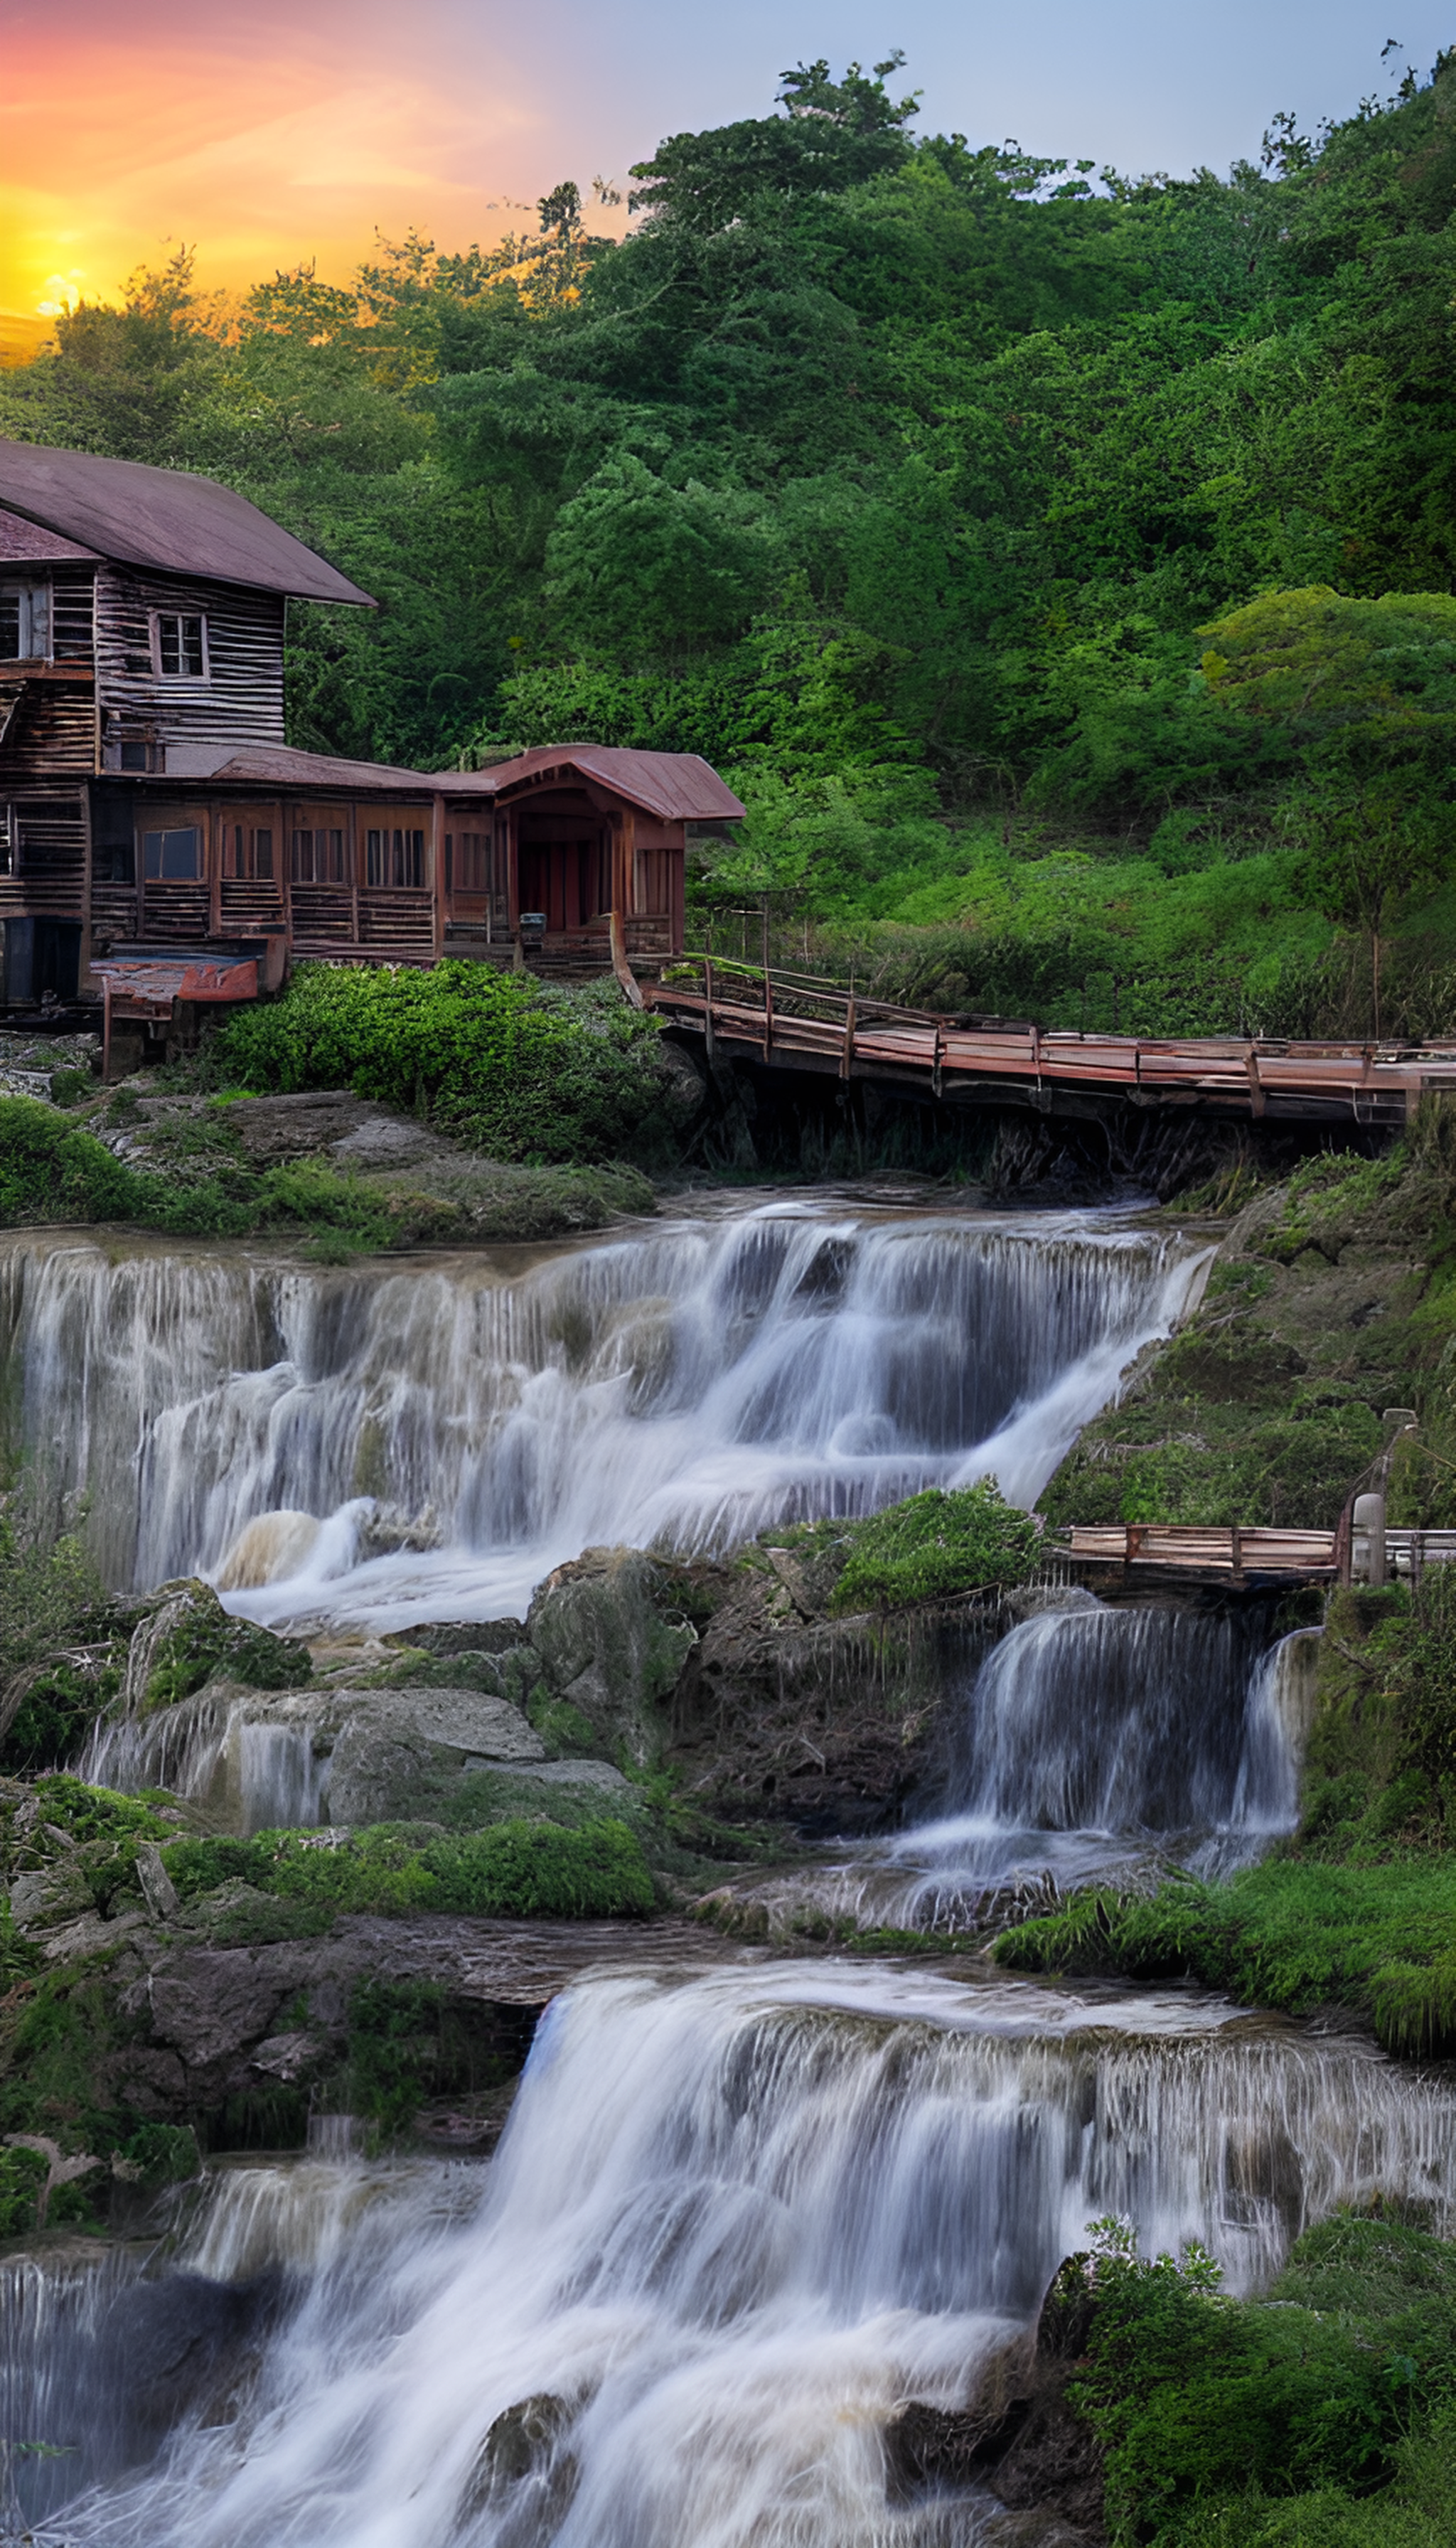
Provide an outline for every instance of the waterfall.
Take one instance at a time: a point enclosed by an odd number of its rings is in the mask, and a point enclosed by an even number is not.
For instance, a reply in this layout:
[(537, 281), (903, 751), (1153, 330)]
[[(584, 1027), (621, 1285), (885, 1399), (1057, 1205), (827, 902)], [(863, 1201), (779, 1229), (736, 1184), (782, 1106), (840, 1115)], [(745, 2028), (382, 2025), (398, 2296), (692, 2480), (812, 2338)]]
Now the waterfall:
[(1286, 1698), (1292, 1649), (1308, 1651), (1304, 1632), (1264, 1650), (1266, 1629), (1258, 1613), (1208, 1613), (1152, 1604), (1109, 1606), (1073, 1592), (1064, 1607), (1044, 1610), (1013, 1628), (974, 1674), (955, 1739), (947, 1811), (898, 1837), (884, 1856), (917, 1873), (893, 1893), (893, 1916), (907, 1925), (957, 1925), (986, 1894), (1040, 1884), (1050, 1893), (1102, 1879), (1138, 1883), (1175, 1859), (1208, 1875), (1251, 1860), (1298, 1820), (1299, 1735)]
[(75, 1766), (75, 1774), (92, 1783), (136, 1795), (163, 1785), (180, 1797), (209, 1806), (229, 1830), (241, 1833), (316, 1825), (322, 1821), (331, 1769), (330, 1754), (315, 1749), (315, 1729), (308, 1717), (260, 1698), (221, 1698), (207, 1691), (150, 1714), (98, 1719)]
[[(286, 2271), (250, 2373), (233, 2366), (226, 2418), (213, 2401), (181, 2414), (149, 2471), (117, 2469), (69, 2504), (66, 2534), (92, 2548), (950, 2548), (974, 2534), (974, 2506), (901, 2508), (887, 2497), (884, 2426), (906, 2399), (960, 2406), (991, 2359), (1029, 2325), (1054, 2266), (1099, 2214), (1129, 2216), (1149, 2247), (1204, 2238), (1240, 2291), (1268, 2276), (1306, 2221), (1376, 2191), (1426, 2201), (1448, 2222), (1456, 2189), (1456, 2102), (1448, 2085), (1406, 2080), (1378, 2054), (1184, 1994), (1085, 2000), (1011, 1981), (970, 1986), (926, 1974), (817, 1964), (666, 1978), (627, 1971), (587, 1978), (556, 2001), (542, 2024), (498, 2159), (486, 2170), (341, 2167), (302, 2212), (267, 2171), (233, 2175), (180, 2251), (183, 2295), (227, 2276), (250, 2330), (271, 2270)], [(83, 2375), (46, 2437), (64, 2442), (92, 2410)]]
[[(996, 1474), (1011, 1499), (1027, 1504), (1143, 1342), (1170, 1331), (1207, 1257), (1175, 1234), (1146, 1232), (1096, 1213), (1015, 1218), (839, 1212), (785, 1203), (714, 1220), (678, 1220), (605, 1243), (317, 1270), (259, 1255), (22, 1233), (0, 1251), (0, 1297), (23, 1432), (59, 1497), (87, 1491), (96, 1558), (113, 1584), (146, 1586), (198, 1571), (223, 1578), (228, 1605), (264, 1620), (320, 1613), (386, 1627), (423, 1616), (487, 1617), (520, 1609), (549, 1566), (602, 1541), (715, 1550), (777, 1520), (865, 1512), (922, 1488)], [(393, 1554), (376, 1555), (381, 1507), (406, 1520)], [(297, 1571), (261, 1585), (262, 1553), (276, 1544)], [(276, 1527), (237, 1541), (266, 1514)]]

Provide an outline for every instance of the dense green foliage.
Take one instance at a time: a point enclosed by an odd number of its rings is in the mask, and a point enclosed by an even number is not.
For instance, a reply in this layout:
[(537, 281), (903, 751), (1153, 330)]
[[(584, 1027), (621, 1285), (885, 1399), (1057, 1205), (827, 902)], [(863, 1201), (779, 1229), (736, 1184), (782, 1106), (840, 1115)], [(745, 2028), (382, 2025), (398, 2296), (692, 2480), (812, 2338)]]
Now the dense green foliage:
[(1339, 2215), (1305, 2232), (1266, 2298), (1237, 2304), (1218, 2294), (1218, 2269), (1199, 2253), (1142, 2260), (1117, 2223), (1095, 2224), (1099, 2246), (1080, 2264), (1095, 2300), (1087, 2360), (1070, 2393), (1106, 2449), (1108, 2528), (1114, 2547), (1249, 2548), (1276, 2541), (1316, 2548), (1373, 2548), (1447, 2535), (1446, 2525), (1420, 2528), (1421, 2513), (1456, 2512), (1448, 2440), (1456, 2423), (1456, 2247), (1397, 2219)]
[(544, 987), (530, 977), (456, 959), (427, 970), (302, 965), (278, 999), (240, 1011), (222, 1028), (210, 1051), (210, 1069), (228, 1084), (261, 1091), (346, 1086), (365, 1096), (416, 1107), (440, 1127), (500, 1158), (546, 1162), (607, 1158), (639, 1146), (664, 1110), (664, 1085), (653, 1064), (659, 1035), (655, 1021), (632, 1009), (614, 985), (571, 994)]
[(1007, 1504), (993, 1479), (959, 1490), (923, 1492), (840, 1532), (850, 1551), (831, 1604), (836, 1613), (894, 1607), (993, 1586), (1009, 1586), (1023, 1581), (1039, 1561), (1040, 1537), (1036, 1524), (1017, 1508)]
[(134, 280), (121, 310), (86, 306), (58, 323), (54, 348), (0, 380), (0, 431), (216, 473), (323, 549), (381, 598), (378, 614), (300, 608), (291, 620), (288, 710), (295, 742), (434, 769), (458, 754), (570, 738), (702, 752), (733, 774), (751, 811), (740, 843), (703, 847), (699, 896), (730, 910), (763, 895), (822, 931), (820, 953), (923, 996), (1093, 1025), (1426, 1026), (1451, 1010), (1456, 905), (1448, 872), (1453, 700), (1450, 305), (1456, 281), (1454, 65), (1448, 57), (1311, 139), (1286, 119), (1227, 176), (1135, 177), (928, 135), (878, 70), (802, 65), (783, 81), (779, 113), (667, 139), (637, 173), (638, 228), (621, 245), (591, 237), (575, 185), (543, 198), (537, 234), (453, 253), (411, 234), (337, 288), (300, 267), (226, 310), (198, 296), (187, 255)]
[(323, 1927), (339, 1912), (433, 1911), (527, 1918), (600, 1918), (644, 1916), (654, 1908), (653, 1884), (638, 1839), (624, 1824), (607, 1818), (569, 1829), (554, 1823), (515, 1818), (473, 1833), (447, 1833), (430, 1827), (382, 1825), (343, 1836), (270, 1833), (249, 1841), (173, 1838), (164, 1853), (166, 1866), (184, 1901), (237, 1879), (318, 1916)]
[(295, 1689), (310, 1681), (314, 1663), (307, 1644), (229, 1614), (210, 1587), (196, 1579), (184, 1587), (185, 1597), (173, 1612), (164, 1587), (160, 1602), (167, 1607), (170, 1622), (149, 1653), (145, 1683), (139, 1694), (139, 1711), (147, 1712), (177, 1703), (217, 1677), (259, 1689)]
[(1007, 1932), (993, 1950), (1001, 1962), (1020, 1969), (1131, 1973), (1146, 1979), (1188, 1974), (1242, 2001), (1303, 2013), (1337, 2005), (1365, 2021), (1392, 2051), (1450, 2054), (1456, 2043), (1456, 1588), (1446, 1567), (1433, 1567), (1417, 1586), (1336, 1592), (1327, 1606), (1298, 1834), (1261, 1864), (1216, 1885), (1178, 1878), (1148, 1898), (1104, 1890), (1072, 1895), (1058, 1912)]
[(120, 1684), (126, 1650), (113, 1603), (92, 1567), (79, 1530), (63, 1529), (57, 1534), (48, 1501), (33, 1471), (21, 1471), (0, 1499), (0, 1765), (7, 1773), (43, 1768), (67, 1758), (95, 1715), (113, 1698)]

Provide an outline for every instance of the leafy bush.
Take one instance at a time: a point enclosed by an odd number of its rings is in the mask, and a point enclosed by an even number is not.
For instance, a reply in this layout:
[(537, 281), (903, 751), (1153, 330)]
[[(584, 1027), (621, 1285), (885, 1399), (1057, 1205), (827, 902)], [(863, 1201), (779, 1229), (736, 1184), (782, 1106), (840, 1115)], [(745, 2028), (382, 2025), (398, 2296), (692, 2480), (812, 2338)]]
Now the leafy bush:
[(659, 1033), (655, 1022), (632, 1009), (614, 986), (567, 994), (486, 964), (450, 960), (428, 970), (301, 965), (278, 999), (239, 1011), (217, 1032), (208, 1056), (212, 1072), (258, 1091), (347, 1086), (364, 1096), (412, 1108), (502, 1160), (592, 1160), (630, 1149), (662, 1115), (665, 1083), (651, 1064)]
[(40, 2152), (25, 2148), (6, 2148), (0, 2151), (0, 2238), (9, 2239), (29, 2235), (37, 2227), (41, 2197), (48, 2175), (48, 2162)]
[[(1113, 2222), (1093, 2225), (1099, 2245), (1088, 2260), (1094, 2307), (1086, 2366), (1069, 2395), (1106, 2449), (1108, 2529), (1116, 2548), (1136, 2542), (1264, 2537), (1344, 2538), (1335, 2528), (1244, 2529), (1251, 2512), (1290, 2498), (1330, 2511), (1394, 2478), (1412, 2418), (1449, 2401), (1456, 2325), (1456, 2248), (1417, 2230), (1346, 2216), (1324, 2223), (1302, 2238), (1266, 2302), (1235, 2304), (1218, 2296), (1218, 2268), (1199, 2251), (1139, 2259), (1130, 2233)], [(1227, 2498), (1232, 2524), (1217, 2526), (1207, 2507)]]
[(89, 1133), (36, 1099), (0, 1097), (0, 1224), (137, 1219), (141, 1187), (137, 1175)]
[(834, 1592), (832, 1607), (838, 1613), (877, 1607), (885, 1609), (966, 1591), (1022, 1583), (1038, 1563), (1041, 1543), (1037, 1523), (1004, 1501), (996, 1482), (988, 1480), (959, 1491), (928, 1490), (845, 1531), (852, 1551)]

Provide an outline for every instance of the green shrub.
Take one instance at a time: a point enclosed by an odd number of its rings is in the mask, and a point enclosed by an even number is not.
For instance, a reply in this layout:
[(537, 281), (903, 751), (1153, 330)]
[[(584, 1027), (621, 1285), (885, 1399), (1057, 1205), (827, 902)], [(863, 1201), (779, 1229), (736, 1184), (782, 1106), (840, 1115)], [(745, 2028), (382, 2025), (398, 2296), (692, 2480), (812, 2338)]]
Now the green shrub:
[(53, 1221), (57, 1223), (136, 1219), (143, 1181), (90, 1133), (36, 1099), (0, 1098), (0, 1225)]
[(1451, 2387), (1451, 2344), (1456, 2332), (1456, 2251), (1416, 2231), (1403, 2231), (1392, 2271), (1392, 2235), (1382, 2223), (1327, 2223), (1299, 2244), (1269, 2303), (1236, 2304), (1217, 2295), (1218, 2268), (1199, 2252), (1141, 2260), (1119, 2224), (1101, 2224), (1091, 2269), (1095, 2308), (1086, 2367), (1069, 2394), (1105, 2448), (1109, 2533), (1115, 2545), (1178, 2538), (1187, 2509), (1221, 2498), (1361, 2495), (1392, 2480), (1412, 2413)]
[(153, 1654), (142, 1696), (142, 1707), (148, 1711), (171, 1705), (202, 1687), (215, 1675), (222, 1674), (247, 1686), (269, 1689), (295, 1688), (312, 1677), (312, 1655), (305, 1644), (227, 1613), (210, 1588), (197, 1584), (195, 1598)]
[(961, 1491), (928, 1490), (843, 1531), (851, 1552), (834, 1593), (832, 1607), (836, 1613), (899, 1606), (967, 1591), (1022, 1583), (1039, 1562), (1041, 1543), (1036, 1522), (1004, 1501), (994, 1480), (986, 1480)]
[(1304, 2233), (1265, 2299), (1235, 2304), (1217, 2295), (1217, 2271), (1200, 2253), (1140, 2260), (1128, 2230), (1112, 2221), (1093, 2225), (1095, 2249), (1068, 2263), (1093, 2304), (1086, 2361), (1069, 2395), (1105, 2447), (1109, 2534), (1116, 2548), (1423, 2548), (1424, 2540), (1449, 2537), (1456, 2501), (1456, 2246), (1377, 2209), (1369, 2215), (1338, 2214)]
[(543, 1162), (597, 1159), (627, 1150), (661, 1124), (665, 1088), (651, 1061), (658, 1036), (657, 1022), (631, 1009), (614, 986), (568, 994), (487, 965), (449, 959), (429, 970), (300, 965), (280, 997), (240, 1011), (218, 1030), (207, 1058), (212, 1074), (259, 1091), (348, 1086), (361, 1095), (415, 1109), (499, 1159)]
[(38, 2223), (40, 2199), (48, 2174), (48, 2163), (42, 2153), (24, 2148), (6, 2148), (0, 2151), (0, 2238), (7, 2239), (26, 2236), (34, 2231)]

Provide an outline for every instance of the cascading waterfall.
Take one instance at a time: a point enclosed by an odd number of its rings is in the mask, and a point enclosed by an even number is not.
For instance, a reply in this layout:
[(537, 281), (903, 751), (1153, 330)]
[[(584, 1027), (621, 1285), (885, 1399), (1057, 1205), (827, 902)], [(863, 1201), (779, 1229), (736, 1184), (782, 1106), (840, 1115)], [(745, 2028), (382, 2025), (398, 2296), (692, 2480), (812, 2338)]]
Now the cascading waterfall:
[[(987, 2500), (904, 2507), (887, 2497), (884, 2425), (905, 2399), (962, 2405), (990, 2357), (1028, 2325), (1056, 2262), (1109, 2211), (1135, 2220), (1147, 2247), (1203, 2238), (1240, 2291), (1271, 2272), (1306, 2220), (1377, 2189), (1429, 2203), (1448, 2222), (1456, 2194), (1456, 2100), (1445, 2085), (1404, 2081), (1380, 2055), (1180, 1994), (1084, 2000), (1014, 1982), (984, 1985), (821, 1964), (680, 1978), (605, 1973), (565, 1993), (543, 2022), (500, 2151), (471, 2204), (469, 2169), (405, 2168), (390, 2187), (357, 2161), (303, 2208), (268, 2171), (231, 2173), (180, 2255), (184, 2301), (208, 2278), (228, 2280), (250, 2336), (270, 2271), (294, 2272), (252, 2366), (232, 2360), (226, 2420), (214, 2403), (183, 2415), (147, 2472), (113, 2472), (70, 2504), (65, 2530), (86, 2548), (949, 2548), (974, 2539)], [(93, 2401), (83, 2371), (49, 2437), (62, 2443), (98, 2405), (125, 2422), (125, 2400)], [(95, 2377), (117, 2381), (126, 2354), (101, 2344)]]
[(1230, 1614), (1140, 1602), (1110, 1606), (1075, 1589), (1040, 1595), (1045, 1606), (1009, 1629), (949, 1698), (950, 1759), (936, 1812), (899, 1833), (859, 1845), (850, 1859), (830, 1847), (810, 1868), (743, 1879), (732, 1888), (741, 1906), (753, 1903), (774, 1933), (792, 1935), (808, 1914), (874, 1928), (954, 1931), (1004, 1916), (1009, 1903), (1045, 1908), (1078, 1885), (1149, 1886), (1176, 1865), (1210, 1877), (1250, 1863), (1297, 1823), (1299, 1772), (1309, 1713), (1309, 1667), (1319, 1632), (1300, 1631), (1268, 1644), (1268, 1605)]
[(310, 1724), (261, 1714), (257, 1699), (222, 1698), (208, 1690), (146, 1716), (100, 1717), (73, 1768), (86, 1781), (136, 1795), (160, 1786), (195, 1802), (215, 1805), (225, 1813), (229, 1826), (243, 1833), (317, 1825), (323, 1817), (331, 1770), (329, 1755), (317, 1753)]
[[(519, 1609), (549, 1566), (602, 1541), (714, 1549), (777, 1520), (868, 1511), (911, 1492), (994, 1473), (1011, 1499), (1028, 1502), (1142, 1342), (1170, 1330), (1208, 1257), (1182, 1240), (1084, 1212), (1052, 1219), (845, 1214), (785, 1203), (715, 1221), (668, 1221), (647, 1232), (550, 1255), (524, 1250), (341, 1271), (139, 1244), (129, 1254), (56, 1234), (13, 1237), (0, 1260), (25, 1438), (42, 1454), (56, 1495), (89, 1493), (93, 1543), (109, 1581), (145, 1586), (195, 1571), (217, 1574), (249, 1522), (286, 1513), (279, 1546), (305, 1546), (307, 1515), (325, 1525), (287, 1580), (228, 1590), (228, 1604), (263, 1620), (321, 1613), (389, 1626), (427, 1616), (486, 1617)], [(439, 1546), (371, 1557), (366, 1534), (379, 1506), (433, 1519)]]
[(947, 1811), (898, 1839), (889, 1855), (924, 1871), (899, 1898), (899, 1916), (917, 1925), (956, 1917), (966, 1897), (1041, 1878), (1061, 1888), (1114, 1875), (1137, 1881), (1140, 1866), (1176, 1858), (1208, 1873), (1253, 1858), (1297, 1821), (1298, 1754), (1281, 1700), (1282, 1648), (1266, 1648), (1260, 1616), (1207, 1614), (1153, 1604), (1111, 1606), (1072, 1594), (1068, 1606), (1046, 1610), (1020, 1623), (994, 1647), (972, 1682), (956, 1736)]

